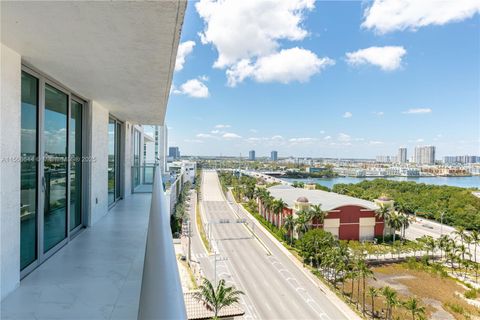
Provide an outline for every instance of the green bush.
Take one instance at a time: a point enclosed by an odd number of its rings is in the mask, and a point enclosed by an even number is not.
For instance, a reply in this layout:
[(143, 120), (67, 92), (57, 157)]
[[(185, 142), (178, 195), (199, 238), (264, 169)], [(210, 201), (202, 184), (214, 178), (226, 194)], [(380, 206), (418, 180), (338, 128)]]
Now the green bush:
[(470, 299), (476, 299), (478, 295), (477, 296), (478, 292), (476, 289), (471, 289), (467, 291), (464, 294), (465, 298)]

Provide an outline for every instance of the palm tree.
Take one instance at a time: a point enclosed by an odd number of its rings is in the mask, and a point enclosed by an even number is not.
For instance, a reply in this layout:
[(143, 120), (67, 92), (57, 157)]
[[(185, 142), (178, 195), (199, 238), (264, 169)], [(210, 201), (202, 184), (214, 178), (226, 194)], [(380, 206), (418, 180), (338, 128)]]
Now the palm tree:
[(213, 284), (207, 279), (203, 277), (203, 283), (199, 287), (199, 291), (194, 293), (194, 298), (202, 302), (215, 313), (213, 319), (218, 319), (218, 314), (223, 308), (239, 302), (240, 296), (244, 294), (241, 290), (237, 290), (232, 286), (226, 286), (224, 278), (220, 280), (216, 288), (214, 288)]
[(310, 218), (309, 220), (308, 214), (307, 212), (302, 210), (302, 211), (297, 212), (297, 217), (295, 220), (296, 230), (299, 235), (299, 236), (306, 232), (308, 229)]
[(403, 219), (401, 216), (403, 215), (396, 213), (392, 213), (394, 214), (391, 214), (388, 221), (388, 225), (393, 229), (393, 243), (395, 243), (396, 233), (397, 230), (400, 230), (403, 225)]
[(296, 223), (296, 222), (292, 214), (290, 214), (286, 216), (284, 222), (283, 227), (286, 231), (289, 236), (290, 240), (290, 245), (292, 245), (293, 241), (293, 231), (295, 227)]
[(440, 250), (440, 260), (444, 259), (443, 258), (443, 254), (445, 251), (451, 240), (448, 235), (442, 235), (441, 237), (437, 239), (437, 246)]
[[(321, 205), (312, 205), (310, 210), (311, 214), (311, 218), (316, 220), (317, 224), (323, 224), (324, 220), (328, 213), (329, 212), (324, 211), (321, 209)], [(312, 222), (313, 224), (313, 221)]]
[(363, 305), (362, 311), (363, 309), (363, 314), (365, 314), (366, 292), (366, 279), (369, 278), (374, 278), (374, 274), (372, 270), (369, 268), (364, 259), (360, 259), (359, 261), (358, 268), (359, 275), (361, 276), (362, 280), (362, 291), (363, 297), (362, 301)]
[(425, 307), (419, 304), (419, 300), (415, 297), (411, 297), (403, 303), (403, 307), (410, 312), (412, 316), (412, 320), (415, 320), (417, 316), (421, 317), (425, 316)]
[(371, 296), (371, 305), (372, 319), (375, 318), (375, 298), (378, 297), (379, 293), (378, 289), (374, 288), (376, 287), (369, 286), (368, 289), (368, 293), (367, 293), (370, 298)]
[(382, 240), (384, 243), (385, 239), (385, 230), (388, 223), (389, 218), (391, 213), (391, 209), (389, 207), (385, 206), (381, 206), (376, 212), (376, 216), (384, 221), (384, 226), (382, 236)]
[(477, 247), (480, 243), (480, 232), (477, 230), (472, 230), (470, 234), (470, 238), (472, 243), (474, 247), (474, 262), (477, 263)]
[(460, 226), (456, 228), (456, 230), (452, 233), (456, 236), (460, 238), (462, 246), (463, 244), (464, 246), (465, 239), (467, 235), (465, 228), (462, 226)]
[(284, 202), (283, 199), (277, 199), (279, 200), (274, 200), (273, 205), (273, 212), (276, 218), (276, 223), (277, 227), (281, 228), (281, 223), (279, 217), (281, 218), (282, 212), (283, 214), (283, 210), (287, 205), (288, 204)]
[(472, 232), (470, 232), (470, 239), (473, 245), (473, 259), (477, 264), (477, 248), (480, 243), (480, 232), (477, 230), (472, 230)]
[(387, 312), (386, 319), (391, 319), (392, 317), (393, 308), (399, 304), (397, 293), (395, 290), (388, 286), (387, 286), (383, 288), (382, 293), (382, 294), (385, 299), (385, 300), (387, 307)]

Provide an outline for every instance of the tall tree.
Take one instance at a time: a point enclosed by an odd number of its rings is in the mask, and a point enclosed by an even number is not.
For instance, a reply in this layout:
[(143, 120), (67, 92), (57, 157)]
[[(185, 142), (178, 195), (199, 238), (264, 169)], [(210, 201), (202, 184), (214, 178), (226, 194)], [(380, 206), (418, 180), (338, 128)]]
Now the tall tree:
[(369, 285), (368, 292), (368, 296), (371, 297), (371, 305), (372, 319), (376, 318), (375, 317), (375, 298), (378, 297), (379, 293), (379, 290), (374, 287), (370, 286)]
[(392, 316), (393, 310), (399, 303), (397, 292), (389, 286), (385, 286), (382, 291), (382, 295), (385, 299), (385, 302), (387, 306), (387, 313), (386, 318), (388, 319), (392, 319)]
[(418, 317), (421, 317), (425, 316), (425, 311), (426, 311), (425, 307), (420, 305), (420, 300), (415, 297), (411, 297), (402, 304), (404, 308), (410, 312), (412, 316), (412, 320), (414, 320)]
[(316, 205), (312, 205), (310, 209), (311, 213), (312, 223), (313, 225), (313, 220), (316, 220), (317, 224), (323, 224), (324, 220), (328, 213), (328, 212), (322, 210), (320, 204)]
[(226, 286), (224, 278), (220, 280), (216, 288), (215, 289), (213, 285), (208, 279), (204, 278), (203, 279), (202, 285), (199, 286), (199, 291), (194, 293), (194, 298), (205, 303), (214, 313), (214, 319), (218, 319), (218, 315), (221, 309), (223, 308), (239, 302), (240, 296), (244, 294), (241, 290), (237, 290), (232, 286)]
[(385, 206), (381, 206), (375, 213), (377, 217), (383, 220), (384, 224), (384, 226), (382, 236), (382, 240), (384, 243), (385, 239), (385, 233), (391, 213), (391, 209), (389, 207)]
[(292, 245), (293, 241), (293, 231), (295, 227), (295, 220), (292, 214), (290, 214), (286, 216), (284, 222), (283, 227), (287, 233), (290, 239), (290, 245)]

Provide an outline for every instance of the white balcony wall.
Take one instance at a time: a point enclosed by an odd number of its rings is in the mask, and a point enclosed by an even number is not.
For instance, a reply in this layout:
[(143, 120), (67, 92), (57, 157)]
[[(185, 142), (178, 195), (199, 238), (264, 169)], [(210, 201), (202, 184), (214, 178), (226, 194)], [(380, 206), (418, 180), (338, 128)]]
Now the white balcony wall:
[(89, 217), (89, 225), (93, 225), (102, 217), (108, 213), (108, 137), (108, 128), (109, 114), (108, 110), (95, 101), (91, 103), (92, 108), (91, 117), (91, 155), (93, 160), (91, 162), (91, 217)]
[(0, 115), (0, 266), (0, 284), (0, 295), (2, 299), (16, 288), (19, 282), (20, 256), (20, 226), (19, 222), (20, 202), (20, 162), (14, 160), (20, 158), (20, 115), (21, 93), (21, 58), (19, 54), (0, 43), (1, 66), (0, 70), (1, 76), (0, 82), (1, 92)]

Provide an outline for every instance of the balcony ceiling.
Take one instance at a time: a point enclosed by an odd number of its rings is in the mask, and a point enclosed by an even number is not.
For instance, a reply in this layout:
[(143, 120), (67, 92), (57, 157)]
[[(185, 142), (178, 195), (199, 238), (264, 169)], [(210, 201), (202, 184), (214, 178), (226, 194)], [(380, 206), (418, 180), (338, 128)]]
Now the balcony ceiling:
[(85, 98), (97, 101), (120, 119), (142, 124), (163, 124), (186, 4), (185, 0), (165, 1), (74, 1), (61, 2), (17, 1), (1, 2), (1, 42), (21, 54), (22, 61), (45, 73)]

